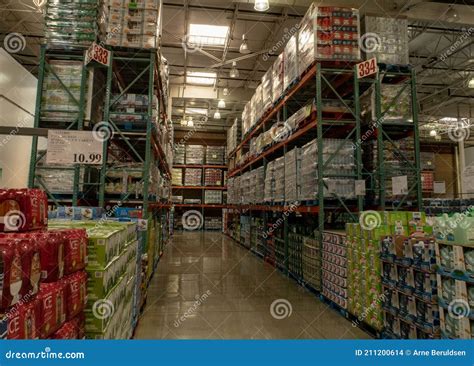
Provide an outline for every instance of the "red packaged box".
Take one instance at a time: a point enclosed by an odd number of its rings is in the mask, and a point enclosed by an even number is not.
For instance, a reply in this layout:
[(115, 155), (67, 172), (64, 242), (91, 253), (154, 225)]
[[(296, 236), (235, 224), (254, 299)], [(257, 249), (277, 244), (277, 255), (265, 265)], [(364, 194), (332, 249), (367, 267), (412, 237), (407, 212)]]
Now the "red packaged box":
[(1, 291), (1, 298), (0, 305), (1, 309), (5, 309), (17, 303), (20, 299), (23, 282), (23, 273), (22, 262), (19, 249), (11, 240), (6, 237), (0, 237), (0, 282), (2, 282)]
[(51, 337), (52, 339), (65, 340), (71, 340), (78, 339), (78, 330), (75, 323), (71, 322), (65, 322), (61, 327), (61, 328), (56, 331)]
[(84, 310), (87, 300), (86, 293), (87, 295), (87, 274), (83, 271), (73, 274), (68, 276), (63, 279), (65, 285), (66, 303), (66, 309), (67, 319), (71, 320)]
[(36, 237), (28, 234), (20, 235), (22, 234), (14, 234), (9, 236), (14, 240), (15, 244), (19, 249), (22, 262), (23, 276), (23, 283), (21, 293), (23, 297), (29, 297), (26, 299), (30, 301), (30, 297), (38, 293), (41, 276), (41, 272), (40, 251), (37, 242)]
[(47, 224), (48, 205), (46, 193), (38, 189), (11, 189), (9, 190), (0, 190), (0, 231), (7, 232), (20, 232), (46, 228)]
[(65, 254), (64, 263), (64, 274), (67, 275), (74, 273), (83, 269), (86, 267), (87, 251), (88, 240), (86, 230), (84, 229), (71, 229), (69, 230), (63, 230), (59, 231), (63, 234), (64, 242), (64, 250)]
[(7, 339), (40, 339), (40, 333), (41, 317), (39, 303), (36, 299), (27, 303), (19, 303), (7, 312), (8, 322), (8, 332)]
[(41, 264), (42, 275), (41, 277), (43, 282), (55, 282), (60, 280), (64, 276), (65, 256), (64, 242), (65, 244), (64, 235), (59, 231), (48, 231), (50, 232), (39, 233), (37, 237), (39, 243)]
[(80, 314), (70, 321), (75, 325), (78, 335), (78, 339), (85, 339), (85, 323), (86, 321), (84, 312), (81, 312)]
[(40, 291), (38, 295), (38, 301), (40, 302), (41, 320), (40, 334), (42, 338), (46, 338), (58, 330), (65, 321), (66, 319), (66, 311), (64, 282), (60, 281), (61, 282), (49, 283), (42, 283), (40, 286)]

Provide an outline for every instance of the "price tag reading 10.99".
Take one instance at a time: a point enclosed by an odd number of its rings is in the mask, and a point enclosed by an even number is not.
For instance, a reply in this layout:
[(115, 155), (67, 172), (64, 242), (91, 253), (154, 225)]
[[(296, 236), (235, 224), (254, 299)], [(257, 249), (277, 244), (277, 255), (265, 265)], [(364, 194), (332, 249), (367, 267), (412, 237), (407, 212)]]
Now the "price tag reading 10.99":
[(377, 73), (378, 70), (376, 58), (373, 58), (368, 60), (361, 63), (357, 64), (358, 78), (360, 79), (376, 73)]
[(102, 163), (102, 154), (93, 154), (95, 153), (89, 154), (84, 154), (82, 153), (76, 154), (77, 153), (73, 154), (73, 162), (76, 163), (94, 164), (98, 164)]

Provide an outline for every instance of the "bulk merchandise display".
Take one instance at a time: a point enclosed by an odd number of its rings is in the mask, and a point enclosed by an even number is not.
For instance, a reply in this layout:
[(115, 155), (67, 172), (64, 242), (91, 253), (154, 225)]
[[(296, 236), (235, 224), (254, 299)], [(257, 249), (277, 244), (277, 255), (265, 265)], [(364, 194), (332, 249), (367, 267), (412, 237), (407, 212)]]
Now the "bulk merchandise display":
[(222, 193), (222, 191), (218, 190), (205, 190), (204, 195), (204, 204), (222, 204), (223, 200)]
[(222, 183), (223, 173), (221, 169), (218, 169), (206, 168), (204, 172), (204, 185), (207, 186), (222, 186)]
[[(114, 123), (124, 125), (132, 128), (134, 124), (140, 124), (145, 125), (148, 121), (148, 110), (150, 102), (148, 95), (130, 94), (125, 94), (121, 95), (112, 95), (113, 104), (111, 108), (110, 118)], [(158, 126), (158, 113), (157, 109), (158, 103), (158, 99), (154, 94), (152, 102), (152, 120), (155, 126)]]
[(227, 132), (227, 152), (229, 153), (233, 151), (240, 143), (241, 142), (242, 130), (242, 125), (238, 119), (236, 118), (234, 122)]
[(186, 168), (185, 171), (184, 185), (187, 186), (201, 186), (202, 184), (202, 169), (198, 168)]
[(250, 249), (251, 245), (251, 220), (250, 216), (241, 216), (240, 219), (240, 243), (245, 247), (249, 249)]
[(222, 217), (216, 217), (206, 216), (204, 220), (204, 228), (207, 230), (222, 230)]
[(282, 52), (275, 60), (272, 69), (271, 67), (272, 73), (272, 99), (273, 103), (277, 102), (283, 94), (285, 81), (284, 76), (285, 63), (284, 58), (284, 53)]
[(347, 309), (348, 301), (347, 270), (347, 242), (345, 232), (327, 231), (322, 232), (322, 294), (327, 298), (344, 309)]
[(186, 145), (186, 164), (204, 164), (204, 161), (205, 147), (201, 145)]
[(299, 66), (298, 43), (298, 32), (289, 39), (285, 47), (284, 52), (284, 90), (287, 90), (298, 77), (299, 75)]
[(172, 185), (177, 186), (182, 186), (183, 184), (183, 169), (179, 168), (173, 168), (172, 171)]
[(213, 165), (224, 165), (225, 147), (223, 146), (206, 146), (206, 159), (205, 157), (206, 164)]
[(273, 71), (271, 67), (264, 75), (262, 78), (262, 110), (264, 114), (267, 111), (271, 108), (273, 104), (272, 85), (272, 73)]
[(408, 20), (401, 18), (394, 18), (372, 15), (365, 15), (361, 24), (365, 34), (370, 33), (375, 33), (379, 38), (378, 46), (372, 49), (369, 48), (365, 53), (365, 59), (369, 59), (376, 57), (378, 63), (382, 63), (396, 65), (409, 65), (408, 30)]
[(250, 245), (252, 250), (261, 256), (263, 256), (264, 250), (264, 242), (265, 240), (264, 235), (264, 231), (263, 220), (260, 218), (252, 217), (251, 224), (251, 245)]
[(318, 291), (322, 290), (321, 289), (321, 252), (319, 240), (315, 236), (316, 232), (311, 232), (310, 228), (305, 228), (305, 230), (301, 233), (303, 241), (302, 264), (303, 279), (305, 284), (310, 286)]
[(186, 146), (182, 144), (176, 144), (174, 145), (173, 158), (173, 164), (178, 165), (184, 165), (185, 163), (185, 156)]
[(107, 45), (131, 48), (152, 49), (158, 48), (158, 43), (160, 24), (160, 0), (149, 0), (137, 2), (131, 2), (127, 0), (104, 0), (103, 15), (105, 22), (103, 36), (104, 40)]
[(300, 164), (300, 148), (295, 148), (289, 152), (285, 153), (285, 173), (284, 177), (285, 191), (285, 202), (296, 201), (299, 199), (299, 194), (300, 184), (299, 180)]
[(264, 197), (264, 201), (267, 202), (273, 202), (273, 198), (275, 195), (275, 181), (274, 177), (275, 167), (275, 161), (270, 161), (267, 165), (265, 173), (265, 180)]
[(279, 157), (274, 162), (274, 167), (273, 180), (270, 184), (274, 186), (274, 193), (272, 198), (272, 202), (281, 203), (285, 201), (285, 157)]

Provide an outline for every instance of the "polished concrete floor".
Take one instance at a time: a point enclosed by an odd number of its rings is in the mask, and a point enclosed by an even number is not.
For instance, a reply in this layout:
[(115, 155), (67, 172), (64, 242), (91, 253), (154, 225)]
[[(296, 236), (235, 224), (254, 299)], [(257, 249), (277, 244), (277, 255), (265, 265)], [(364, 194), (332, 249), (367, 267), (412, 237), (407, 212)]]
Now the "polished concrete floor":
[(215, 232), (187, 232), (175, 234), (172, 242), (167, 247), (150, 286), (147, 303), (135, 334), (135, 339), (366, 339), (371, 337), (359, 329), (353, 327), (351, 323), (273, 267), (264, 262), (223, 234)]

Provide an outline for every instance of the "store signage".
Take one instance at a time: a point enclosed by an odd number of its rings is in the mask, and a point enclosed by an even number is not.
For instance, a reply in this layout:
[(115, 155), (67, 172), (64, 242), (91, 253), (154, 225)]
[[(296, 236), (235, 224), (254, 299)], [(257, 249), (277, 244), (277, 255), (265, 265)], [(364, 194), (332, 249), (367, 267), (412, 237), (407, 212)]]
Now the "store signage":
[(355, 194), (358, 196), (365, 196), (366, 194), (366, 184), (365, 180), (356, 180), (355, 183)]
[(358, 78), (360, 79), (369, 76), (378, 72), (378, 67), (376, 58), (372, 58), (370, 59), (365, 61), (358, 64), (357, 63), (357, 68)]
[(392, 177), (392, 192), (394, 196), (397, 196), (404, 195), (408, 194), (408, 178), (405, 174), (405, 176), (402, 176)]
[(74, 164), (91, 165), (98, 165), (102, 164), (103, 158), (103, 141), (97, 139), (92, 131), (79, 131), (57, 130), (48, 130), (48, 142), (46, 160), (47, 164), (76, 165)]
[(446, 192), (446, 182), (444, 181), (434, 181), (433, 184), (433, 193), (438, 194), (445, 194)]
[(85, 61), (85, 65), (87, 65), (91, 62), (94, 61), (106, 66), (110, 66), (110, 51), (109, 51), (103, 47), (94, 42), (91, 46), (86, 52)]

